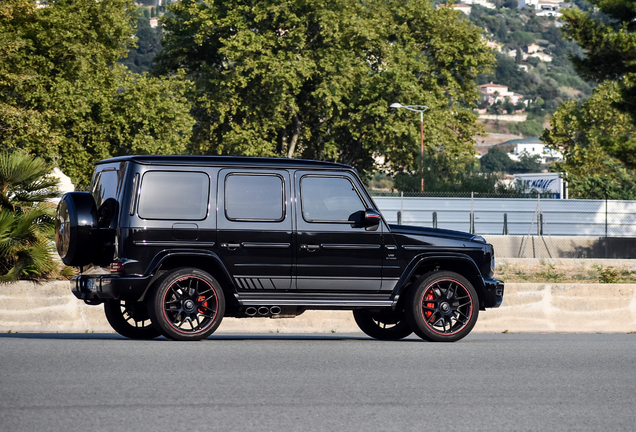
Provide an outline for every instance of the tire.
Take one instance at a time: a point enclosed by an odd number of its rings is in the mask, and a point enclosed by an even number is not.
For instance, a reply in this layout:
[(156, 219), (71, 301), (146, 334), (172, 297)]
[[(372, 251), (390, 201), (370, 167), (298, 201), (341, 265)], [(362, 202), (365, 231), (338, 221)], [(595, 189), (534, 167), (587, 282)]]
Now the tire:
[(65, 194), (60, 201), (57, 208), (55, 223), (55, 240), (57, 251), (64, 264), (71, 266), (83, 266), (91, 263), (95, 253), (96, 238), (94, 238), (94, 231), (97, 226), (97, 212), (94, 200), (91, 194), (87, 192), (71, 192)]
[(207, 338), (217, 329), (221, 322), (225, 311), (225, 300), (221, 286), (212, 276), (201, 270), (194, 268), (181, 268), (169, 272), (157, 282), (150, 298), (148, 309), (151, 320), (157, 329), (166, 337), (174, 340), (195, 341)]
[(390, 310), (384, 310), (373, 312), (363, 309), (358, 309), (353, 311), (354, 319), (361, 330), (370, 337), (381, 340), (399, 340), (409, 336), (413, 332), (402, 313)]
[(435, 342), (454, 342), (460, 340), (470, 333), (476, 322), (479, 314), (478, 297), (474, 288), (468, 280), (455, 272), (446, 271), (430, 272), (419, 278), (414, 285), (407, 300), (406, 313), (407, 321), (415, 333), (422, 339)]
[(104, 303), (104, 309), (107, 320), (113, 329), (119, 334), (128, 338), (141, 340), (146, 339), (154, 339), (162, 334), (152, 325), (145, 303), (128, 301), (112, 300)]

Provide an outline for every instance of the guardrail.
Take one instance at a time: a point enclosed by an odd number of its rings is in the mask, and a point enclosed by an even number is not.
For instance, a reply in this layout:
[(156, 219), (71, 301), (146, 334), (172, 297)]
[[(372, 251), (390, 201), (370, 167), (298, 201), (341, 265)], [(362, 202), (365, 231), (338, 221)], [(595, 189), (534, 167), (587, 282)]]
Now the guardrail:
[(484, 198), (428, 197), (397, 197), (373, 196), (374, 200), (389, 223), (401, 223), (407, 225), (434, 227), (467, 232), (483, 235), (517, 235), (584, 236), (607, 237), (636, 237), (636, 201), (598, 200), (571, 200), (532, 198)]

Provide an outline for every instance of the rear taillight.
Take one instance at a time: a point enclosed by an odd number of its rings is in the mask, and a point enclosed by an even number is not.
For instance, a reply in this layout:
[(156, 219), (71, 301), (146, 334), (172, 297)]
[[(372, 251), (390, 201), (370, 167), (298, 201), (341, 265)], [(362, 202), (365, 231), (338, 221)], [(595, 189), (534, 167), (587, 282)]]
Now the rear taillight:
[(124, 265), (123, 263), (119, 262), (114, 262), (110, 264), (110, 271), (113, 272), (118, 272), (123, 271)]

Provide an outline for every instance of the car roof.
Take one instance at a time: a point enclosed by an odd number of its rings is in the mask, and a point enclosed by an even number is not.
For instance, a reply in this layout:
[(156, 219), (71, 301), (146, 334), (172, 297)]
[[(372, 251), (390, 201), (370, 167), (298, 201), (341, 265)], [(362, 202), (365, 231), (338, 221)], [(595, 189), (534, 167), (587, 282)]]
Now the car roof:
[(180, 155), (134, 155), (111, 158), (99, 161), (95, 165), (111, 163), (130, 161), (142, 164), (155, 165), (192, 165), (215, 166), (224, 166), (292, 168), (299, 168), (346, 169), (350, 170), (354, 168), (347, 165), (329, 162), (299, 159), (256, 157), (236, 156), (202, 156)]

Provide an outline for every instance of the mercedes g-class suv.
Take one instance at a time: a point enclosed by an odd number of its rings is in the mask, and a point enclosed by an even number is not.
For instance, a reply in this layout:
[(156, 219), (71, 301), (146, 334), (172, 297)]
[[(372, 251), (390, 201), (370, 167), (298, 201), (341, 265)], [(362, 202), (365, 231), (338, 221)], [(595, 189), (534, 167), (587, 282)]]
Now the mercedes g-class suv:
[(80, 274), (71, 281), (73, 295), (91, 305), (104, 304), (106, 318), (115, 331), (132, 339), (149, 339), (162, 335), (173, 340), (201, 340), (216, 331), (224, 316), (242, 318), (292, 318), (309, 309), (351, 310), (361, 330), (375, 339), (398, 340), (413, 333), (428, 341), (458, 341), (473, 329), (480, 310), (498, 307), (503, 300), (503, 283), (493, 278), (494, 248), (480, 236), (447, 230), (387, 224), (353, 167), (317, 161), (265, 158), (185, 156), (129, 156), (97, 162), (90, 192), (65, 193), (58, 206), (56, 220), (56, 246), (64, 264), (80, 268)]

